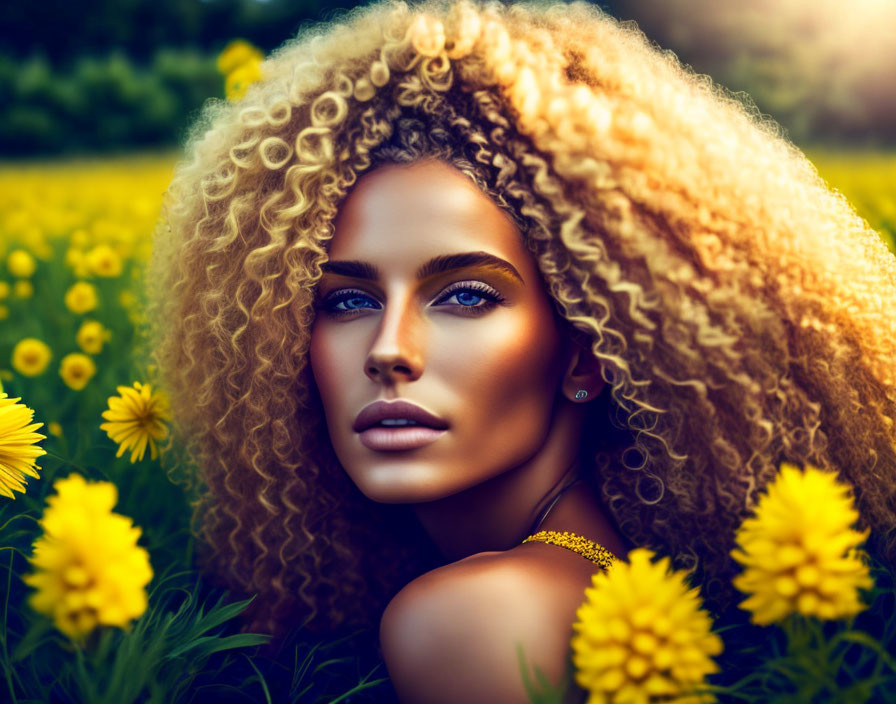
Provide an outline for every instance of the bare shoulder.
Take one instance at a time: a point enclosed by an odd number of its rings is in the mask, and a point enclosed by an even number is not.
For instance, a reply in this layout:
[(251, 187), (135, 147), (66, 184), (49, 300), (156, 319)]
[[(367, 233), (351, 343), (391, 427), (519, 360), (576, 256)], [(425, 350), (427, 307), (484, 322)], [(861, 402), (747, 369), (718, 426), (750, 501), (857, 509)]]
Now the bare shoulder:
[(529, 704), (523, 681), (517, 646), (522, 648), (531, 681), (537, 667), (556, 685), (565, 673), (576, 609), (581, 605), (588, 582), (579, 566), (566, 558), (558, 560), (533, 550), (515, 550), (499, 553), (483, 553), (432, 571), (412, 581), (395, 596), (383, 614), (380, 627), (381, 647), (395, 690), (403, 704), (454, 704), (458, 702), (500, 704)]

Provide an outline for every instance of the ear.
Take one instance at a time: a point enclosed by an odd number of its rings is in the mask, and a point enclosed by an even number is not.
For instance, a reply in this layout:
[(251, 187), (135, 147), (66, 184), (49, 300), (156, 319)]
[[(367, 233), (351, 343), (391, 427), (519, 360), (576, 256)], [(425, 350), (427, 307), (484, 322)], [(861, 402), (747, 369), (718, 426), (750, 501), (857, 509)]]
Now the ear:
[(562, 393), (568, 399), (576, 403), (585, 403), (597, 397), (606, 383), (601, 375), (601, 366), (599, 360), (587, 349), (574, 341), (572, 345), (572, 354), (562, 381)]

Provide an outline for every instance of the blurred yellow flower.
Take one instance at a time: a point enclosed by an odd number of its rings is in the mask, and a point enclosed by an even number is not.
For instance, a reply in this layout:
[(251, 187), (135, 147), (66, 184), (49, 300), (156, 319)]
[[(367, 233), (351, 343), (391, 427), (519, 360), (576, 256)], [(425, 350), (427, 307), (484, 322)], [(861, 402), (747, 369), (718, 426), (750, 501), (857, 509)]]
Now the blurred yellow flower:
[(57, 437), (63, 437), (63, 428), (57, 421), (52, 421), (47, 425), (47, 429), (49, 433)]
[(132, 291), (125, 289), (120, 292), (119, 297), (119, 303), (125, 308), (130, 308), (137, 304), (137, 297)]
[(94, 321), (84, 321), (76, 334), (76, 342), (81, 349), (86, 353), (96, 355), (102, 351), (103, 344), (111, 338), (111, 332), (105, 328), (100, 322)]
[(628, 554), (628, 562), (618, 561), (607, 571), (598, 572), (592, 578), (592, 586), (585, 590), (586, 602), (578, 608), (572, 644), (576, 683), (590, 692), (589, 704), (621, 704), (631, 702), (667, 701), (672, 702), (714, 702), (715, 697), (707, 693), (696, 693), (706, 676), (719, 671), (719, 667), (710, 657), (722, 653), (723, 642), (712, 630), (711, 617), (704, 611), (696, 588), (688, 589), (685, 572), (669, 572), (669, 557), (652, 563), (653, 552), (639, 547)]
[(47, 452), (34, 444), (47, 437), (36, 432), (44, 423), (32, 423), (34, 411), (23, 404), (19, 404), (20, 398), (9, 398), (6, 393), (0, 391), (0, 494), (15, 499), (14, 491), (25, 492), (25, 476), (40, 478), (34, 461)]
[(101, 243), (86, 253), (85, 257), (87, 265), (92, 273), (102, 277), (116, 277), (120, 275), (122, 271), (122, 263), (121, 258), (117, 252), (108, 245)]
[(226, 46), (219, 55), (217, 59), (217, 69), (221, 74), (226, 76), (242, 65), (251, 61), (256, 61), (260, 62), (264, 57), (261, 51), (248, 42), (242, 39), (235, 39)]
[(34, 258), (27, 250), (17, 249), (8, 254), (7, 265), (8, 269), (13, 276), (21, 278), (28, 278), (32, 276), (36, 269), (36, 262)]
[(13, 289), (14, 293), (18, 298), (25, 299), (31, 298), (34, 293), (34, 287), (31, 281), (27, 280), (19, 280), (15, 282)]
[(74, 275), (79, 278), (88, 277), (91, 273), (86, 257), (83, 251), (74, 247), (70, 247), (67, 251), (65, 261), (67, 266), (71, 268)]
[(71, 246), (78, 249), (84, 248), (87, 244), (89, 239), (88, 233), (83, 229), (78, 229), (71, 233), (69, 240)]
[(6, 299), (10, 295), (11, 289), (9, 283), (5, 281), (0, 281), (0, 300)]
[(9, 316), (9, 309), (7, 305), (0, 304), (0, 320), (6, 320)]
[(850, 486), (838, 483), (835, 474), (807, 465), (805, 473), (793, 464), (783, 462), (778, 476), (758, 502), (754, 517), (744, 520), (736, 535), (738, 546), (731, 554), (746, 569), (732, 581), (735, 587), (750, 597), (739, 605), (752, 613), (752, 623), (763, 625), (781, 621), (794, 612), (827, 620), (853, 616), (866, 608), (858, 594), (858, 588), (870, 589), (873, 585), (863, 551), (856, 548), (869, 536), (870, 528), (861, 533), (849, 528), (859, 517), (849, 496)]
[(80, 353), (72, 353), (67, 355), (62, 359), (59, 372), (63, 380), (68, 386), (74, 390), (79, 390), (83, 389), (96, 372), (96, 367), (91, 358), (84, 354)]
[(72, 313), (81, 314), (91, 311), (98, 305), (98, 297), (96, 289), (91, 283), (80, 281), (72, 285), (66, 293), (64, 301), (66, 306)]
[(47, 367), (52, 357), (51, 349), (43, 342), (35, 338), (24, 338), (16, 344), (13, 350), (11, 363), (14, 369), (24, 376), (33, 377), (42, 374)]
[(250, 60), (227, 74), (225, 81), (225, 92), (228, 100), (235, 101), (242, 99), (245, 95), (250, 85), (263, 79), (260, 60)]
[(120, 395), (108, 398), (108, 409), (101, 414), (108, 422), (99, 425), (119, 447), (115, 457), (120, 457), (127, 450), (132, 450), (130, 461), (132, 463), (143, 459), (147, 443), (151, 452), (151, 459), (156, 459), (158, 453), (155, 441), (163, 439), (168, 435), (168, 427), (164, 422), (171, 419), (167, 394), (161, 391), (153, 392), (150, 384), (134, 383), (133, 388), (122, 386), (116, 387)]
[(88, 482), (78, 473), (53, 483), (57, 494), (50, 497), (41, 524), (44, 534), (36, 540), (31, 561), (36, 570), (22, 579), (37, 591), (28, 600), (33, 609), (52, 618), (57, 628), (73, 640), (80, 640), (98, 626), (128, 627), (131, 620), (142, 615), (147, 606), (146, 587), (153, 575), (148, 552), (137, 544), (141, 531), (130, 518), (111, 512), (117, 500), (116, 486), (108, 482)]

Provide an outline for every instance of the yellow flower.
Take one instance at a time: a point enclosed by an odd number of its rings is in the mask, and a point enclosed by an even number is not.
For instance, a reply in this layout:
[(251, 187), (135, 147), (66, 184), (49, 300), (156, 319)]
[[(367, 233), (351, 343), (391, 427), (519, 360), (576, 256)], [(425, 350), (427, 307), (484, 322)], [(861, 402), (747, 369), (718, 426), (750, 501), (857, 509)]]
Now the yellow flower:
[(69, 288), (65, 295), (64, 301), (67, 308), (72, 312), (76, 314), (82, 314), (92, 310), (98, 305), (98, 298), (96, 289), (92, 284), (83, 281), (79, 281)]
[(78, 229), (73, 232), (69, 238), (69, 242), (71, 246), (78, 249), (82, 249), (87, 245), (89, 237), (87, 232), (83, 229)]
[(695, 694), (706, 675), (720, 671), (711, 657), (722, 652), (723, 642), (712, 630), (711, 617), (704, 611), (696, 588), (689, 589), (683, 572), (669, 572), (669, 557), (651, 563), (653, 552), (643, 547), (629, 552), (628, 562), (618, 561), (606, 572), (598, 572), (592, 578), (592, 587), (585, 590), (586, 601), (578, 610), (571, 643), (577, 683), (590, 692), (589, 704), (617, 704), (656, 701), (657, 696), (671, 702), (712, 702), (716, 699), (708, 693)]
[(34, 293), (34, 287), (30, 280), (19, 280), (14, 283), (13, 291), (18, 298), (25, 299), (31, 298)]
[(262, 52), (246, 41), (241, 39), (237, 39), (230, 42), (219, 55), (217, 59), (217, 69), (221, 74), (226, 76), (242, 65), (251, 61), (260, 61), (264, 58)]
[(9, 316), (9, 309), (7, 305), (0, 304), (0, 320), (6, 320)]
[(32, 423), (34, 411), (23, 404), (19, 404), (20, 398), (9, 398), (6, 393), (0, 392), (0, 494), (14, 499), (14, 490), (24, 493), (26, 475), (39, 479), (35, 460), (47, 452), (33, 444), (47, 437), (35, 432), (43, 423)]
[(11, 289), (9, 283), (5, 281), (0, 281), (0, 300), (6, 299), (10, 295)]
[(50, 497), (41, 524), (45, 533), (35, 541), (31, 562), (36, 571), (22, 579), (37, 590), (28, 600), (33, 609), (52, 618), (57, 628), (74, 640), (80, 640), (99, 625), (127, 628), (131, 620), (140, 616), (147, 607), (146, 587), (153, 574), (147, 551), (136, 544), (142, 530), (133, 526), (131, 519), (111, 511), (117, 500), (117, 491), (114, 484), (107, 482), (87, 482), (77, 473), (53, 483), (57, 494)]
[(855, 615), (865, 608), (859, 597), (858, 588), (871, 588), (872, 583), (864, 552), (856, 548), (869, 536), (870, 529), (860, 533), (849, 528), (859, 517), (849, 496), (850, 486), (838, 483), (835, 474), (807, 465), (805, 473), (793, 464), (783, 462), (778, 476), (758, 502), (754, 517), (744, 520), (736, 535), (739, 547), (732, 551), (733, 558), (746, 567), (733, 581), (734, 586), (750, 597), (739, 605), (752, 613), (752, 623), (763, 625), (781, 621), (794, 612), (829, 620)]
[(76, 334), (76, 341), (79, 347), (85, 352), (89, 354), (99, 354), (102, 350), (103, 344), (110, 339), (111, 335), (110, 331), (106, 330), (102, 324), (96, 321), (84, 321)]
[(147, 443), (151, 451), (151, 459), (157, 459), (157, 448), (155, 441), (163, 439), (168, 436), (168, 428), (164, 421), (170, 420), (169, 401), (167, 395), (160, 391), (152, 392), (151, 385), (134, 382), (133, 388), (122, 386), (116, 387), (120, 395), (108, 398), (108, 410), (101, 414), (108, 422), (99, 425), (119, 447), (116, 457), (120, 457), (128, 448), (132, 450), (130, 461), (133, 463), (143, 459)]
[(72, 270), (75, 276), (81, 278), (89, 276), (91, 272), (86, 259), (84, 252), (74, 247), (70, 247), (66, 253), (65, 262)]
[(51, 421), (47, 427), (48, 432), (57, 437), (63, 437), (63, 431), (62, 427), (59, 423), (55, 421)]
[(225, 92), (228, 100), (235, 101), (242, 99), (245, 95), (250, 85), (263, 79), (261, 68), (261, 60), (251, 60), (241, 65), (226, 75), (225, 83)]
[(43, 342), (35, 338), (25, 338), (16, 344), (13, 350), (11, 363), (14, 369), (24, 376), (34, 377), (43, 373), (47, 367), (52, 357), (51, 349)]
[(80, 390), (84, 388), (90, 379), (96, 372), (96, 367), (92, 359), (84, 354), (78, 353), (72, 353), (67, 355), (62, 359), (59, 372), (64, 382), (71, 388), (75, 390)]
[(122, 263), (121, 258), (116, 251), (106, 244), (100, 244), (92, 249), (85, 255), (85, 259), (90, 271), (99, 276), (106, 277), (116, 277), (120, 275), (122, 270)]
[(34, 258), (27, 250), (18, 249), (13, 251), (8, 255), (7, 262), (7, 266), (11, 274), (16, 277), (23, 278), (28, 278), (32, 276), (36, 269), (36, 263)]

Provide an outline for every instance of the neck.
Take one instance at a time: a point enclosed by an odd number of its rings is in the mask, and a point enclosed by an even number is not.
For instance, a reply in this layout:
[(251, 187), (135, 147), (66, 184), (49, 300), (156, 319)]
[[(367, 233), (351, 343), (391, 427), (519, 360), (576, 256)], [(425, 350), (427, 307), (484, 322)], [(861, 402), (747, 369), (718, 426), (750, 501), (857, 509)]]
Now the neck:
[[(579, 450), (582, 429), (581, 414), (572, 404), (560, 407), (543, 445), (531, 459), (488, 480), (456, 494), (433, 501), (416, 504), (414, 510), (422, 525), (447, 560), (455, 561), (480, 552), (508, 550), (520, 544), (560, 490), (566, 487), (580, 472)], [(551, 515), (561, 507), (562, 499), (551, 510)]]

